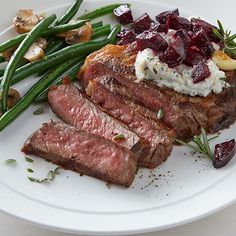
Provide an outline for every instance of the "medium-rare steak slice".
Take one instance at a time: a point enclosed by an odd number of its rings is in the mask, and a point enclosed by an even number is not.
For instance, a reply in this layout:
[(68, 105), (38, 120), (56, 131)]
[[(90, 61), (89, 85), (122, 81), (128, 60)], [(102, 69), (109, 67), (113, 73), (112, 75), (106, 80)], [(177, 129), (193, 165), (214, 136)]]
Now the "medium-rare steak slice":
[[(122, 99), (122, 101), (126, 103), (132, 110), (134, 110), (143, 116), (153, 120), (155, 121), (157, 127), (164, 130), (172, 130), (172, 127), (167, 124), (162, 118), (157, 119), (157, 112), (155, 112), (146, 107), (141, 103), (134, 99), (133, 96), (132, 91), (131, 91), (126, 87), (121, 84), (116, 80), (110, 77), (104, 76), (103, 77), (97, 78), (94, 80), (100, 83), (105, 88), (111, 92), (111, 93), (119, 95)], [(89, 91), (89, 86), (87, 86), (86, 91), (89, 94), (91, 94), (91, 91)]]
[(118, 145), (111, 141), (94, 134), (90, 134), (63, 123), (57, 122), (53, 122), (49, 123), (46, 123), (30, 137), (28, 139), (25, 143), (22, 151), (27, 154), (34, 154), (54, 163), (79, 173), (91, 176), (116, 184), (122, 185), (128, 187), (131, 185), (134, 179), (137, 168), (137, 159), (132, 152), (125, 148)]
[[(100, 109), (81, 92), (78, 88), (71, 84), (69, 85), (59, 85), (56, 89), (49, 91), (48, 96), (48, 101), (53, 111), (63, 120), (67, 123), (74, 126), (79, 129), (88, 132), (99, 135), (110, 140), (112, 140), (120, 145), (125, 147), (132, 151), (139, 158), (141, 156), (143, 149), (147, 146), (146, 142), (128, 129), (122, 124), (117, 120), (107, 114)], [(124, 134), (124, 139), (115, 140), (114, 137), (118, 134)]]
[(226, 89), (220, 94), (212, 94), (207, 97), (192, 97), (181, 94), (169, 89), (159, 87), (150, 81), (146, 82), (136, 83), (135, 71), (134, 64), (137, 53), (134, 43), (131, 45), (125, 45), (121, 46), (117, 45), (108, 45), (102, 49), (92, 54), (87, 58), (78, 78), (81, 82), (81, 85), (86, 88), (90, 80), (102, 78), (105, 75), (115, 79), (126, 88), (132, 98), (133, 98), (155, 112), (161, 109), (164, 109), (164, 118), (167, 123), (172, 126), (176, 132), (178, 137), (185, 138), (189, 138), (200, 132), (200, 127), (204, 127), (209, 132), (217, 132), (218, 130), (226, 128), (236, 120), (236, 89), (235, 85), (236, 81), (236, 77), (234, 72), (228, 74), (227, 78), (227, 82), (231, 84), (230, 88)]
[(159, 125), (158, 123), (151, 119), (148, 119), (137, 112), (130, 106), (124, 102), (125, 98), (113, 93), (106, 89), (103, 85), (96, 81), (90, 81), (88, 88), (92, 100), (103, 107), (109, 114), (115, 117), (126, 124), (129, 128), (131, 130), (141, 137), (145, 138), (150, 143), (150, 148), (145, 150), (142, 157), (139, 160), (139, 165), (150, 168), (154, 168), (161, 164), (164, 160), (165, 161), (170, 154), (172, 150), (173, 144), (172, 146), (173, 140), (172, 132), (170, 132), (164, 127)]

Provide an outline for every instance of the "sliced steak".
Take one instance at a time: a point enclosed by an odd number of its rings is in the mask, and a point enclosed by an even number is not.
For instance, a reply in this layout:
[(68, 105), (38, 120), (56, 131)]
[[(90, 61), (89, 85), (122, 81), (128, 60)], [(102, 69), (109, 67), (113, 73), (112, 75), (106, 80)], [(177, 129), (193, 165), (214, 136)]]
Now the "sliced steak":
[(79, 173), (95, 177), (108, 182), (129, 187), (133, 182), (137, 168), (137, 159), (132, 152), (125, 148), (120, 146), (113, 142), (97, 135), (86, 133), (66, 124), (58, 122), (52, 122), (45, 124), (30, 137), (28, 139), (25, 143), (22, 151), (27, 154), (34, 154), (63, 167)]
[[(103, 137), (113, 141), (120, 145), (125, 147), (133, 152), (139, 158), (142, 154), (143, 149), (147, 146), (146, 142), (128, 129), (116, 119), (113, 118), (104, 112), (97, 106), (86, 97), (78, 88), (71, 84), (69, 85), (60, 85), (55, 89), (50, 91), (48, 95), (48, 101), (53, 111), (63, 120), (67, 123), (74, 126), (79, 129), (88, 132), (99, 135)], [(123, 134), (125, 138), (123, 139), (115, 140), (114, 137), (118, 134)]]
[(116, 80), (125, 87), (131, 97), (156, 113), (159, 109), (163, 109), (165, 114), (164, 119), (175, 130), (178, 137), (185, 138), (189, 138), (199, 133), (200, 127), (204, 127), (207, 131), (212, 133), (222, 129), (226, 128), (236, 120), (236, 89), (235, 85), (236, 81), (236, 76), (234, 72), (229, 73), (227, 76), (227, 81), (232, 85), (231, 88), (225, 89), (223, 93), (219, 94), (212, 94), (206, 98), (202, 97), (192, 97), (181, 94), (166, 88), (161, 88), (149, 81), (148, 82), (136, 83), (135, 70), (134, 64), (137, 53), (135, 47), (135, 43), (131, 45), (125, 45), (121, 46), (117, 45), (108, 45), (102, 49), (94, 53), (87, 58), (83, 67), (78, 75), (81, 84), (85, 89), (90, 80), (100, 79), (105, 75)]
[[(122, 101), (128, 105), (131, 109), (145, 117), (151, 119), (155, 121), (156, 125), (159, 129), (167, 130), (171, 130), (173, 131), (171, 126), (168, 125), (163, 118), (157, 118), (157, 113), (159, 112), (154, 112), (154, 111), (146, 107), (141, 103), (134, 99), (134, 96), (131, 90), (121, 84), (116, 80), (110, 77), (104, 76), (103, 77), (97, 78), (94, 80), (100, 83), (104, 87), (112, 93), (117, 95), (121, 97)], [(86, 89), (87, 94), (91, 95), (91, 91), (89, 91), (90, 87), (88, 85)]]
[(125, 102), (124, 101), (125, 98), (111, 92), (103, 86), (103, 85), (96, 81), (90, 81), (88, 88), (92, 100), (101, 106), (105, 109), (107, 113), (115, 117), (126, 124), (129, 128), (131, 130), (141, 137), (145, 138), (149, 142), (150, 146), (143, 154), (143, 155), (139, 160), (139, 165), (150, 168), (155, 168), (168, 158), (171, 152), (173, 147), (173, 139), (172, 132), (170, 132), (162, 126), (161, 127), (158, 123), (151, 119), (148, 119), (136, 112), (134, 108)]

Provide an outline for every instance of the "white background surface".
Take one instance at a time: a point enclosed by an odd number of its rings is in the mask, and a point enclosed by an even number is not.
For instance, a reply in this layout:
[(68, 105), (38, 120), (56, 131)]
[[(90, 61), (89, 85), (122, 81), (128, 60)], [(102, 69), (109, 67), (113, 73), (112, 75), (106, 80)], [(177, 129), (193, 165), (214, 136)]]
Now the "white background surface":
[[(236, 225), (235, 221), (236, 217), (236, 205), (234, 205), (216, 214), (196, 222), (179, 227), (167, 230), (149, 234), (143, 234), (139, 236), (236, 236)], [(69, 234), (55, 232), (44, 229), (38, 228), (34, 226), (27, 224), (19, 220), (9, 216), (4, 215), (0, 213), (0, 235), (3, 236), (74, 236)]]
[[(200, 236), (236, 236), (236, 225), (235, 221), (236, 217), (236, 204), (214, 215), (196, 222), (187, 225), (156, 233), (146, 234), (148, 236), (173, 236), (171, 235), (180, 236)], [(41, 235), (46, 236), (65, 236), (69, 234), (67, 234), (54, 232), (38, 228), (27, 224), (19, 220), (9, 216), (4, 215), (0, 213), (0, 235), (3, 236), (37, 236)], [(14, 9), (18, 9), (22, 7), (22, 1), (7, 0), (13, 3), (12, 6), (11, 12), (9, 16), (9, 20), (13, 17), (12, 13)], [(44, 9), (44, 2), (47, 2), (47, 8), (49, 1), (52, 8), (55, 4), (55, 1), (51, 0), (40, 0), (42, 3), (40, 10)], [(184, 0), (178, 0), (176, 5), (184, 8)], [(29, 0), (23, 2), (27, 2), (27, 7), (31, 8), (30, 7), (31, 3), (39, 0)], [(59, 0), (58, 2), (61, 4), (72, 2), (71, 0)], [(0, 25), (0, 31), (10, 25), (10, 20), (9, 23), (5, 25), (3, 24)], [(212, 15), (211, 9), (204, 9), (206, 15)], [(232, 21), (228, 21), (227, 17), (232, 17), (228, 15), (223, 17), (225, 21), (234, 23)], [(205, 1), (198, 1), (198, 6), (202, 8), (202, 3)], [(212, 1), (213, 5), (221, 2), (218, 1)], [(1, 4), (4, 0), (0, 0)], [(196, 7), (196, 13), (198, 10)], [(0, 18), (1, 21), (1, 15)]]

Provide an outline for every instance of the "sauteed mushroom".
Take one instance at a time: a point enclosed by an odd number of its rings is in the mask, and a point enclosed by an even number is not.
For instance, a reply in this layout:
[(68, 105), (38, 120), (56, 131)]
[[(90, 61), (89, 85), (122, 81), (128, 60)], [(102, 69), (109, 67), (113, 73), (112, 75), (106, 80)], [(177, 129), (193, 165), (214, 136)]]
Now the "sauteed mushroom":
[(64, 37), (67, 44), (71, 45), (73, 44), (77, 44), (82, 42), (86, 42), (90, 40), (92, 36), (93, 32), (93, 31), (92, 27), (90, 23), (86, 22), (86, 24), (78, 29), (69, 31), (65, 33), (64, 33), (57, 35), (60, 37)]
[(6, 50), (7, 51), (2, 52), (2, 56), (4, 57), (6, 61), (9, 61), (10, 59), (17, 47), (13, 47)]
[(41, 38), (40, 38), (34, 43), (33, 43), (25, 55), (24, 58), (31, 62), (37, 60), (38, 60), (43, 57), (44, 57), (44, 49), (45, 49), (47, 45), (47, 41), (45, 39)]
[[(45, 39), (41, 38), (39, 38), (36, 42), (32, 44), (30, 48), (28, 50), (24, 57), (27, 60), (31, 62), (39, 59), (43, 57), (44, 57), (44, 49), (45, 49), (47, 45), (47, 41)], [(7, 51), (2, 52), (2, 56), (4, 57), (6, 61), (9, 61), (14, 52), (17, 48), (18, 47), (14, 47), (12, 48), (5, 50)]]
[(40, 20), (40, 18), (34, 11), (29, 9), (30, 10), (19, 10), (18, 16), (14, 18), (14, 24), (16, 32), (17, 32), (20, 34), (22, 34), (28, 32), (32, 30), (34, 26), (38, 24)]
[[(11, 87), (9, 91), (7, 105), (9, 109), (13, 107), (21, 98), (21, 97), (18, 91), (12, 88)], [(0, 108), (0, 116), (2, 115), (1, 106)], [(1, 96), (2, 96), (0, 92), (0, 101), (2, 98)]]

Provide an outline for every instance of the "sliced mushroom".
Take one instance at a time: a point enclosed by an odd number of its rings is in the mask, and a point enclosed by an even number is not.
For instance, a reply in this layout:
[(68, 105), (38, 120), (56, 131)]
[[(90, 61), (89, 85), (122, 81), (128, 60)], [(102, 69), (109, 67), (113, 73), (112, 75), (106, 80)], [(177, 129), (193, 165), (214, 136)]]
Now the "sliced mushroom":
[(236, 70), (236, 60), (233, 59), (222, 51), (218, 50), (217, 51), (216, 50), (212, 56), (212, 59), (221, 70), (229, 71), (234, 70)]
[(17, 48), (18, 47), (13, 47), (6, 50), (7, 51), (2, 52), (2, 56), (4, 57), (6, 61), (9, 61), (11, 57)]
[(78, 43), (90, 41), (91, 38), (93, 33), (92, 25), (90, 23), (86, 22), (86, 24), (78, 29), (69, 31), (65, 33), (62, 33), (56, 36), (63, 37), (64, 37), (67, 44), (71, 45), (72, 44), (78, 44)]
[(22, 34), (31, 31), (34, 27), (34, 26), (38, 24), (40, 20), (40, 17), (32, 10), (19, 10), (18, 16), (13, 19), (15, 20), (13, 20), (16, 32), (17, 32), (20, 34)]
[[(10, 88), (9, 91), (8, 96), (7, 105), (9, 109), (13, 107), (21, 98), (21, 97), (18, 91), (12, 88)], [(2, 99), (2, 95), (0, 92), (0, 100)], [(2, 114), (2, 112), (0, 108), (0, 117)]]
[(45, 39), (41, 38), (39, 39), (34, 43), (33, 43), (27, 52), (24, 57), (25, 59), (31, 62), (38, 60), (44, 57), (44, 49), (45, 49), (47, 45), (47, 41)]

